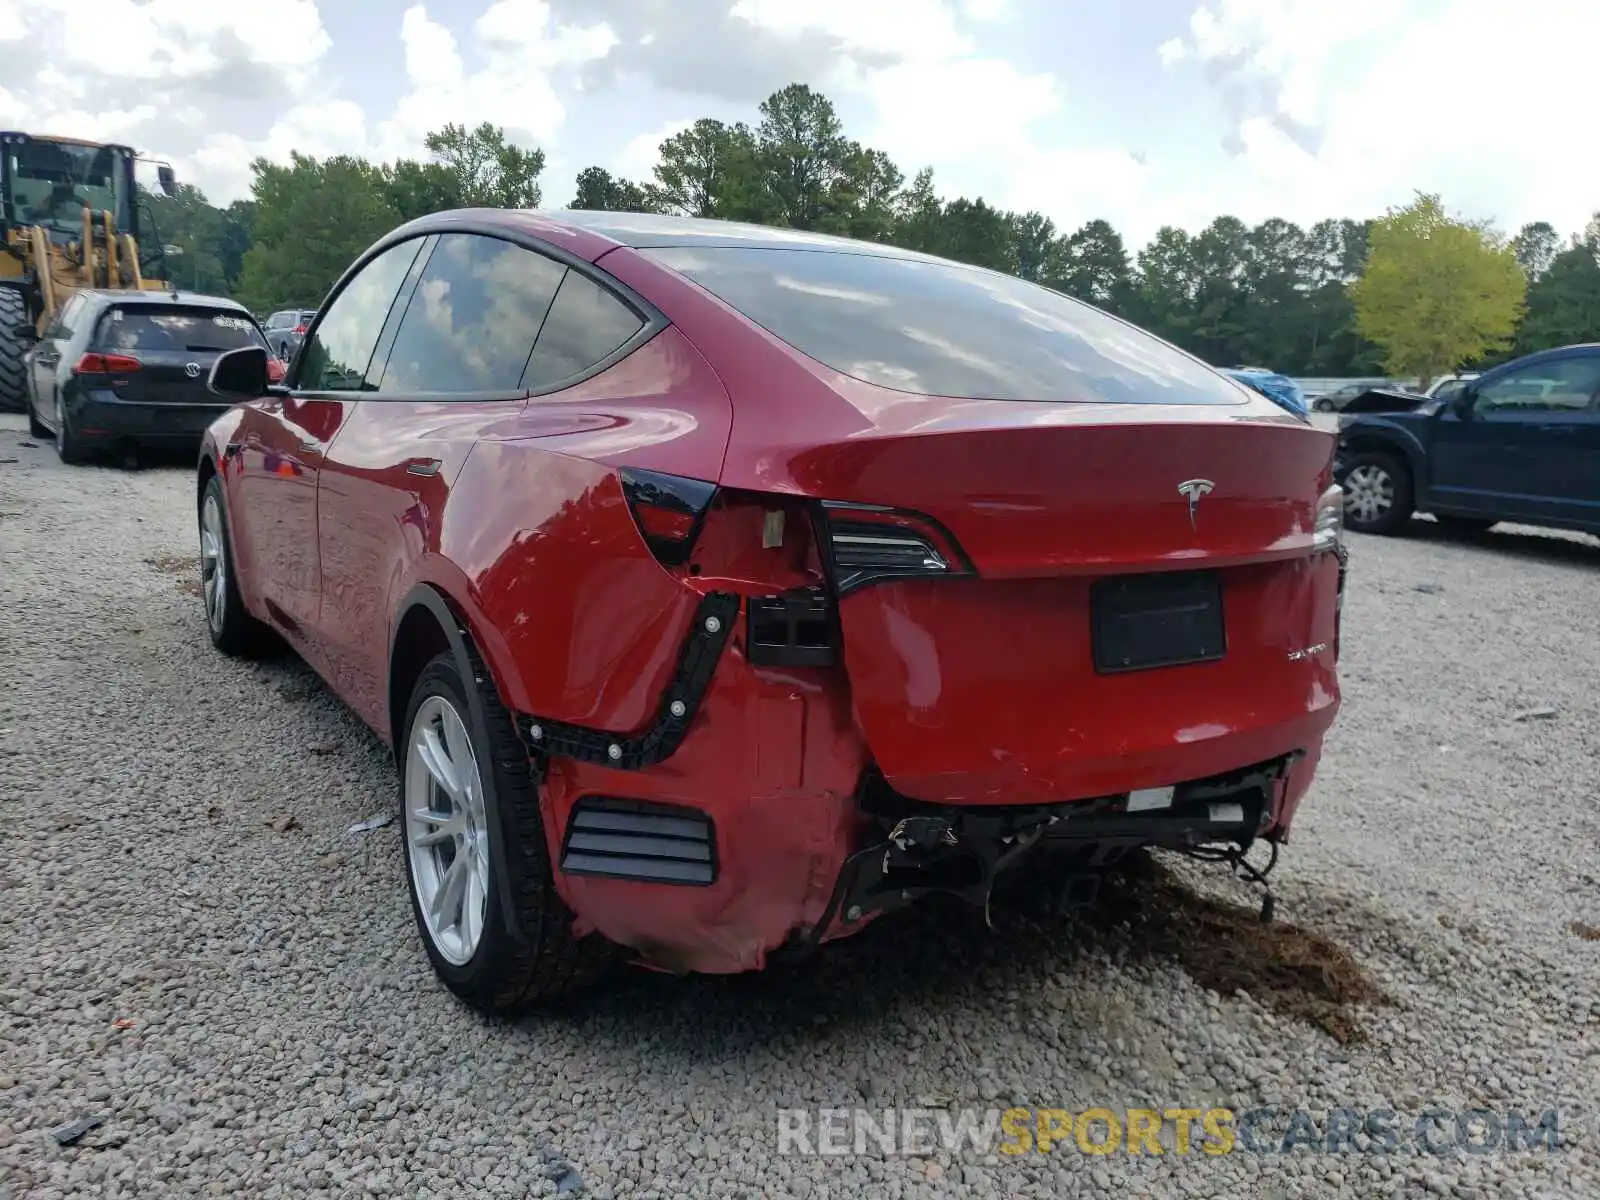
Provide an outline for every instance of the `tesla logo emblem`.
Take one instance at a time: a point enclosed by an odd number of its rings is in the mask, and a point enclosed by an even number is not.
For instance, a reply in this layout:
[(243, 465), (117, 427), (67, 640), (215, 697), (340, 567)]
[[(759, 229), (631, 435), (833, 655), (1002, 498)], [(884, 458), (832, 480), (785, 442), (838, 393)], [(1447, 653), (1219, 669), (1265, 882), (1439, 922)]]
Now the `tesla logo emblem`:
[(201, 368), (199, 364), (194, 362), (185, 363), (184, 370), (186, 375), (190, 378), (197, 378), (201, 372)]
[(1191, 479), (1178, 485), (1177, 492), (1188, 500), (1189, 516), (1192, 528), (1197, 528), (1197, 512), (1200, 499), (1214, 489), (1214, 482), (1204, 479)]

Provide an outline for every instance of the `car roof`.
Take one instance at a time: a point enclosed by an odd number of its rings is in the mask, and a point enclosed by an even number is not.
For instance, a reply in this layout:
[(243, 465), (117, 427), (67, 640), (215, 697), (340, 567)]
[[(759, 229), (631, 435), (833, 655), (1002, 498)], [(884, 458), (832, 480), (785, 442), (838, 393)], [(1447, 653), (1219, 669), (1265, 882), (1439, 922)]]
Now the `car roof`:
[(138, 302), (156, 306), (167, 304), (179, 304), (189, 306), (212, 307), (250, 315), (249, 310), (237, 302), (228, 298), (187, 291), (152, 291), (137, 289), (94, 289), (81, 292), (101, 306)]
[(457, 209), (426, 215), (401, 226), (382, 239), (379, 245), (389, 245), (406, 238), (433, 233), (500, 231), (538, 238), (592, 261), (614, 248), (729, 247), (831, 251), (978, 268), (895, 246), (773, 226), (658, 214), (562, 209), (550, 210)]

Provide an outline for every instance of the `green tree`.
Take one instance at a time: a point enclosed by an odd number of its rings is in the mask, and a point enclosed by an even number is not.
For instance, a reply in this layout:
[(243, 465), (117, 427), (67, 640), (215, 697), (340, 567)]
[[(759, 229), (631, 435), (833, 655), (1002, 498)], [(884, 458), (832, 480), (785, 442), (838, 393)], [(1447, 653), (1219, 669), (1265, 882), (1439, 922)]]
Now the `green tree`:
[(1421, 385), (1508, 343), (1523, 309), (1526, 281), (1511, 244), (1486, 225), (1451, 218), (1436, 195), (1420, 194), (1411, 205), (1393, 210), (1372, 226), (1366, 269), (1352, 290), (1360, 330), (1383, 349), (1387, 369), (1400, 376), (1417, 376)]
[(654, 212), (653, 199), (642, 186), (622, 178), (615, 177), (601, 167), (592, 166), (578, 172), (576, 196), (569, 207), (573, 209), (627, 212)]
[(830, 100), (804, 84), (790, 84), (760, 104), (761, 119), (756, 132), (757, 152), (776, 223), (799, 229), (846, 233), (854, 209), (853, 198), (860, 193), (860, 182), (851, 169), (864, 166), (862, 148), (844, 138), (840, 121)]
[(1512, 245), (1516, 257), (1530, 283), (1535, 282), (1548, 272), (1561, 249), (1559, 234), (1548, 222), (1539, 221), (1525, 224), (1513, 240)]
[(1553, 256), (1547, 270), (1529, 287), (1526, 316), (1518, 332), (1516, 347), (1518, 354), (1578, 343), (1600, 341), (1600, 225), (1592, 222), (1585, 234), (1573, 239), (1573, 245)]
[(1045, 283), (1103, 309), (1120, 314), (1127, 312), (1132, 303), (1133, 280), (1130, 259), (1123, 239), (1109, 222), (1094, 218), (1065, 238), (1058, 241)]
[(526, 149), (509, 142), (503, 128), (485, 122), (473, 130), (451, 123), (425, 137), (425, 146), (436, 161), (454, 175), (460, 204), (465, 206), (516, 209), (538, 208), (541, 198), (539, 179), (545, 165), (545, 153), (538, 148)]
[(1037, 212), (1011, 215), (1012, 236), (1018, 276), (1032, 282), (1039, 282), (1047, 276), (1057, 272), (1056, 263), (1060, 250), (1056, 228), (1052, 220)]
[(399, 223), (399, 215), (389, 199), (384, 171), (359, 158), (340, 156), (322, 160), (292, 152), (288, 165), (275, 164), (261, 157), (253, 162), (254, 242), (244, 257), (238, 292), (241, 300), (259, 313), (287, 307), (316, 307), (346, 268), (375, 241)]
[(433, 213), (468, 206), (461, 185), (461, 177), (452, 167), (440, 162), (423, 163), (410, 160), (399, 160), (381, 167), (385, 194), (401, 221), (408, 221)]
[(679, 215), (704, 218), (739, 216), (747, 217), (753, 205), (752, 189), (759, 190), (760, 180), (755, 165), (755, 139), (749, 128), (741, 123), (730, 127), (715, 119), (704, 118), (662, 142), (653, 185), (648, 185), (649, 202), (658, 210)]

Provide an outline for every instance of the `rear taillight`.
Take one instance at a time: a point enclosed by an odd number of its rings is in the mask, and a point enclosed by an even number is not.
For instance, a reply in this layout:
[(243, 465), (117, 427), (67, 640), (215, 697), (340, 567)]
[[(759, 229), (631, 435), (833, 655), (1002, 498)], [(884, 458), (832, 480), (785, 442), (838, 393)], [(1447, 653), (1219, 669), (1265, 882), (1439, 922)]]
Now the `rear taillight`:
[(893, 579), (962, 577), (975, 573), (953, 536), (931, 517), (906, 510), (857, 503), (824, 501), (821, 506), (824, 543), (837, 595), (841, 596), (876, 582)]
[(139, 371), (142, 365), (139, 359), (130, 356), (111, 354), (85, 353), (72, 368), (73, 374), (126, 374)]
[(696, 479), (625, 467), (619, 473), (631, 513), (653, 555), (665, 566), (678, 566), (687, 561), (707, 510), (717, 489), (715, 484)]
[(267, 362), (267, 374), (269, 383), (277, 383), (282, 382), (286, 375), (286, 365), (282, 360), (269, 355)]
[(295, 326), (292, 332), (297, 335), (303, 335), (308, 332), (308, 327), (305, 323)]

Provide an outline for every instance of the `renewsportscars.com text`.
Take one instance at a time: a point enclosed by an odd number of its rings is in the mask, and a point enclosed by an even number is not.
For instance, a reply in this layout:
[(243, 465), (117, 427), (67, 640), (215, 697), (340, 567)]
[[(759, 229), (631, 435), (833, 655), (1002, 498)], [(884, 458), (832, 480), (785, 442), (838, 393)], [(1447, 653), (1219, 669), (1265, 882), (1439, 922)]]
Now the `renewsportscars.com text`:
[(1096, 1155), (1200, 1155), (1313, 1153), (1318, 1154), (1418, 1154), (1431, 1156), (1559, 1151), (1564, 1146), (1560, 1111), (1428, 1108), (1409, 1114), (1390, 1109), (1336, 1109), (1319, 1112), (1303, 1109), (1265, 1108), (1066, 1109), (1017, 1107), (1008, 1109), (779, 1109), (777, 1124), (779, 1154), (923, 1156), (940, 1152), (1015, 1155), (1062, 1152)]

